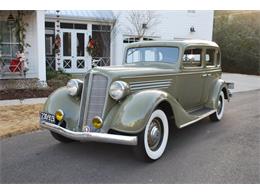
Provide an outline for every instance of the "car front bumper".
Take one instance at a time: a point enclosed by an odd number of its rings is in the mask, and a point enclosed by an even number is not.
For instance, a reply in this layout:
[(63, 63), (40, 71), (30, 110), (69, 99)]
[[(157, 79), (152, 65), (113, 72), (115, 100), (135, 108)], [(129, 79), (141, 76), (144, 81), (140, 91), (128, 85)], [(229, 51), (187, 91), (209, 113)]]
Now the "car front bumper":
[(137, 145), (137, 136), (133, 136), (117, 135), (105, 133), (87, 132), (75, 132), (57, 125), (43, 121), (40, 121), (40, 126), (45, 129), (47, 129), (51, 131), (59, 134), (70, 139), (78, 141), (88, 141), (101, 142), (118, 144), (127, 145)]

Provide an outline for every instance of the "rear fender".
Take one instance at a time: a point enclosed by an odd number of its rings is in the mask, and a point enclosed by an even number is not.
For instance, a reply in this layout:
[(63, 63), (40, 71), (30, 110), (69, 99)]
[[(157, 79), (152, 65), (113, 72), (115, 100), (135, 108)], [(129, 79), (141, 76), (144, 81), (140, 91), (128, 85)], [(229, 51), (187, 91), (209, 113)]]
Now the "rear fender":
[(213, 85), (212, 90), (211, 90), (209, 98), (207, 103), (206, 106), (212, 108), (212, 109), (216, 109), (217, 107), (217, 102), (220, 92), (223, 91), (224, 93), (225, 99), (227, 99), (229, 101), (230, 96), (228, 94), (228, 89), (227, 85), (224, 80), (220, 79), (218, 79)]

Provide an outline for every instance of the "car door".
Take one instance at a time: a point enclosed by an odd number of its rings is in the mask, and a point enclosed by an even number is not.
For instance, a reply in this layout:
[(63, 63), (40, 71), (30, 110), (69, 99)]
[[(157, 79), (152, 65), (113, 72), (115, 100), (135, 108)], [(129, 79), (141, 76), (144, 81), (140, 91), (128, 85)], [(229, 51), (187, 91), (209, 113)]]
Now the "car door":
[(184, 109), (188, 111), (191, 110), (199, 108), (203, 106), (203, 102), (202, 98), (204, 91), (205, 80), (207, 76), (205, 69), (203, 65), (203, 56), (204, 52), (203, 48), (197, 47), (193, 47), (191, 48), (187, 48), (184, 52), (182, 59), (182, 61), (180, 73), (177, 77), (177, 84), (178, 92), (177, 99)]
[(212, 48), (205, 48), (205, 68), (207, 76), (205, 82), (205, 87), (203, 95), (203, 97), (202, 97), (204, 102), (207, 102), (210, 94), (214, 86), (215, 82), (219, 79), (221, 75), (220, 60), (220, 52), (218, 48), (210, 47)]

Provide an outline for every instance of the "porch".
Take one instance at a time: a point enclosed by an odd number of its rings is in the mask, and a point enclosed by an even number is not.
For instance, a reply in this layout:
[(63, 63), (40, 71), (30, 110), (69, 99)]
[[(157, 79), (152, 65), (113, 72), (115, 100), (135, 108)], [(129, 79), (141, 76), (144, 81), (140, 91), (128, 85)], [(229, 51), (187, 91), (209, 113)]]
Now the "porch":
[(83, 74), (94, 66), (109, 66), (111, 61), (111, 29), (113, 28), (114, 18), (112, 11), (102, 11), (74, 10), (75, 11), (64, 10), (58, 11), (50, 10), (46, 11), (45, 20), (45, 46), (46, 60), (45, 60), (47, 69), (57, 70), (61, 69), (68, 73), (77, 74)]
[[(45, 86), (46, 84), (45, 57), (44, 46), (44, 11), (22, 10), (16, 10), (14, 11), (0, 11), (0, 76), (1, 88), (8, 88), (9, 83), (17, 82), (17, 87), (26, 87), (36, 81), (35, 85)], [(16, 86), (13, 83), (12, 86)]]

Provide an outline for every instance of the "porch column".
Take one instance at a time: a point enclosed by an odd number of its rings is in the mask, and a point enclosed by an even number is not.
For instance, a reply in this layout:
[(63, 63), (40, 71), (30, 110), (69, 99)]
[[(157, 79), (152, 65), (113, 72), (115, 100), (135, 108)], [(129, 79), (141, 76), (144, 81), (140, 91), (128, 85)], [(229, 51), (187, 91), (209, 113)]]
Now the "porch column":
[(37, 49), (36, 56), (37, 54), (37, 59), (38, 75), (39, 80), (43, 87), (46, 86), (46, 73), (45, 54), (45, 13), (46, 12), (37, 10), (36, 13), (36, 31)]

